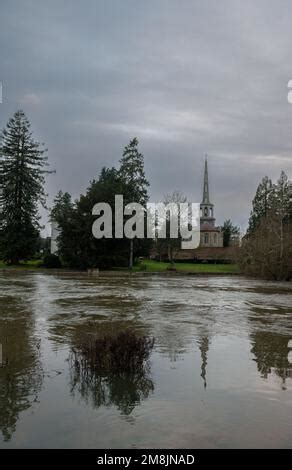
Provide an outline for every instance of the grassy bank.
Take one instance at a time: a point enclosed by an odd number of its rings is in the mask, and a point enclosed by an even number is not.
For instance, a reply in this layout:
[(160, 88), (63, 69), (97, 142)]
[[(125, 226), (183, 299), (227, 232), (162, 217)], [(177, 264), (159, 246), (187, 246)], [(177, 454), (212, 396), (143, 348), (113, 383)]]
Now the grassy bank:
[[(234, 264), (204, 264), (182, 263), (177, 263), (173, 266), (177, 272), (202, 273), (219, 273), (230, 274), (239, 273), (239, 267)], [(171, 264), (166, 262), (162, 262), (149, 260), (145, 260), (139, 265), (134, 267), (133, 270), (137, 272), (139, 271), (154, 272), (167, 272), (171, 268)]]
[[(148, 272), (159, 273), (174, 271), (184, 273), (220, 274), (239, 274), (239, 267), (235, 264), (204, 264), (182, 263), (177, 263), (173, 266), (169, 263), (150, 260), (143, 260), (141, 263), (133, 268), (133, 272)], [(0, 261), (0, 269), (10, 269), (25, 270), (42, 268), (42, 260), (28, 260), (30, 261), (23, 262), (18, 265), (7, 265), (2, 261)], [(114, 268), (113, 271), (117, 272), (121, 271), (125, 272), (129, 272), (127, 268)]]
[(11, 269), (9, 268), (18, 269), (33, 269), (38, 268), (42, 265), (43, 261), (41, 260), (31, 260), (24, 262), (22, 262), (17, 265), (8, 265), (4, 263), (4, 262), (0, 260), (0, 268)]

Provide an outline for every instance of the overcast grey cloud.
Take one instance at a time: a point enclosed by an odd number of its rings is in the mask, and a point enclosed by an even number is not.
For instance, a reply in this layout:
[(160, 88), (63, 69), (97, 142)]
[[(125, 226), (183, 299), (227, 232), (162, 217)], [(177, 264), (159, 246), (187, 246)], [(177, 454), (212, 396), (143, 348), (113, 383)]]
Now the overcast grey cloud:
[(182, 190), (192, 201), (200, 201), (204, 154), (209, 154), (211, 196), (218, 224), (230, 217), (236, 223), (245, 225), (249, 214), (251, 201), (259, 180), (266, 174), (276, 179), (282, 169), (292, 176), (292, 106), (287, 99), (287, 83), (292, 77), (292, 5), (290, 1), (188, 0), (104, 0), (64, 1), (9, 0), (1, 2), (0, 51), (1, 64), (0, 79), (3, 84), (3, 102), (0, 106), (0, 123), (2, 128), (12, 113), (19, 108), (24, 109), (32, 123), (36, 136), (48, 146), (50, 163), (57, 173), (48, 177), (47, 188), (51, 198), (59, 189), (66, 190), (76, 197), (87, 187), (89, 180), (98, 174), (103, 165), (111, 166), (117, 163), (124, 147), (133, 136), (138, 136), (144, 156), (147, 175), (151, 183), (151, 199), (157, 200), (174, 189)]

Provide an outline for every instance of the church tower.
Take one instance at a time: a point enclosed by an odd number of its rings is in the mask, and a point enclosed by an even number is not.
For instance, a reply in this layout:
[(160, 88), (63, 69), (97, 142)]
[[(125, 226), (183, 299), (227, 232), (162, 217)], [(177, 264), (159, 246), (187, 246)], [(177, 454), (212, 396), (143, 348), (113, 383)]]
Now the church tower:
[(200, 205), (200, 233), (201, 231), (200, 237), (201, 241), (199, 242), (201, 247), (223, 247), (223, 235), (220, 228), (215, 226), (214, 205), (210, 201), (209, 189), (208, 168), (207, 155), (205, 158), (204, 176), (203, 187), (203, 196), (202, 201)]

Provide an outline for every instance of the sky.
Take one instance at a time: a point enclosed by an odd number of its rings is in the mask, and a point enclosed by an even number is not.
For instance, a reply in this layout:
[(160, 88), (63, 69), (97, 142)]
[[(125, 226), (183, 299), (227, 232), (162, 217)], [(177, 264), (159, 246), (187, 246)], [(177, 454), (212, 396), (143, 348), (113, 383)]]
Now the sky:
[[(0, 105), (0, 128), (4, 127), (11, 115), (18, 109), (23, 109), (30, 120), (35, 138), (47, 144), (50, 167), (57, 172), (48, 176), (46, 185), (49, 206), (59, 189), (70, 192), (75, 199), (85, 191), (90, 181), (98, 175), (102, 167), (117, 165), (124, 147), (134, 136), (138, 137), (140, 149), (144, 155), (146, 175), (150, 182), (150, 201), (157, 202), (174, 190), (180, 190), (193, 202), (201, 202), (202, 194), (204, 155), (208, 154), (210, 195), (218, 225), (228, 218), (245, 230), (257, 184), (265, 174), (276, 180), (282, 169), (292, 178), (292, 105), (288, 101), (288, 83), (292, 78), (292, 3), (288, 0), (162, 0), (25, 0), (1, 1), (0, 18), (0, 78), (3, 88), (3, 101)], [(44, 224), (48, 217), (43, 213)]]

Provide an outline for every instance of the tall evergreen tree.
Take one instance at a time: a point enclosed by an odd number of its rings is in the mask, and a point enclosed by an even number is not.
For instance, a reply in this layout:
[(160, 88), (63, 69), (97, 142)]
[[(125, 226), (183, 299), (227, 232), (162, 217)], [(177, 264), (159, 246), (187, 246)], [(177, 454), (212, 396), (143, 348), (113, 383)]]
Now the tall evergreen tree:
[(59, 191), (57, 195), (55, 197), (53, 203), (53, 207), (51, 210), (50, 217), (51, 221), (55, 221), (60, 226), (66, 223), (66, 222), (70, 216), (74, 207), (74, 205), (72, 201), (71, 196), (68, 192), (63, 193), (62, 191)]
[[(149, 187), (149, 183), (145, 176), (144, 165), (144, 155), (138, 151), (138, 140), (135, 136), (125, 148), (120, 163), (119, 176), (125, 188), (124, 195), (124, 200), (125, 204), (133, 202), (145, 205), (148, 199), (148, 193), (147, 188)], [(131, 270), (133, 265), (134, 249), (134, 240), (130, 240), (129, 266)]]
[(282, 171), (279, 178), (277, 182), (274, 186), (272, 204), (272, 208), (278, 215), (282, 216), (283, 220), (287, 220), (292, 214), (292, 185), (291, 181), (289, 181), (288, 177), (284, 171)]
[(0, 148), (0, 185), (2, 190), (0, 198), (1, 213), (0, 218), (0, 248), (1, 256), (6, 262), (15, 263), (28, 258), (34, 254), (40, 225), (38, 211), (38, 204), (45, 205), (46, 196), (44, 191), (45, 175), (50, 172), (44, 169), (48, 164), (43, 145), (34, 139), (30, 130), (30, 124), (23, 111), (17, 111), (2, 132)]
[(255, 196), (252, 202), (252, 210), (250, 215), (248, 229), (248, 233), (253, 232), (258, 225), (262, 218), (262, 217), (266, 217), (273, 204), (273, 187), (271, 179), (265, 176), (262, 180), (258, 186)]
[(142, 204), (146, 204), (148, 197), (147, 187), (149, 187), (149, 183), (145, 176), (144, 165), (144, 155), (138, 151), (138, 140), (135, 136), (125, 148), (120, 163), (119, 176), (127, 189), (125, 196), (126, 202), (134, 202)]

